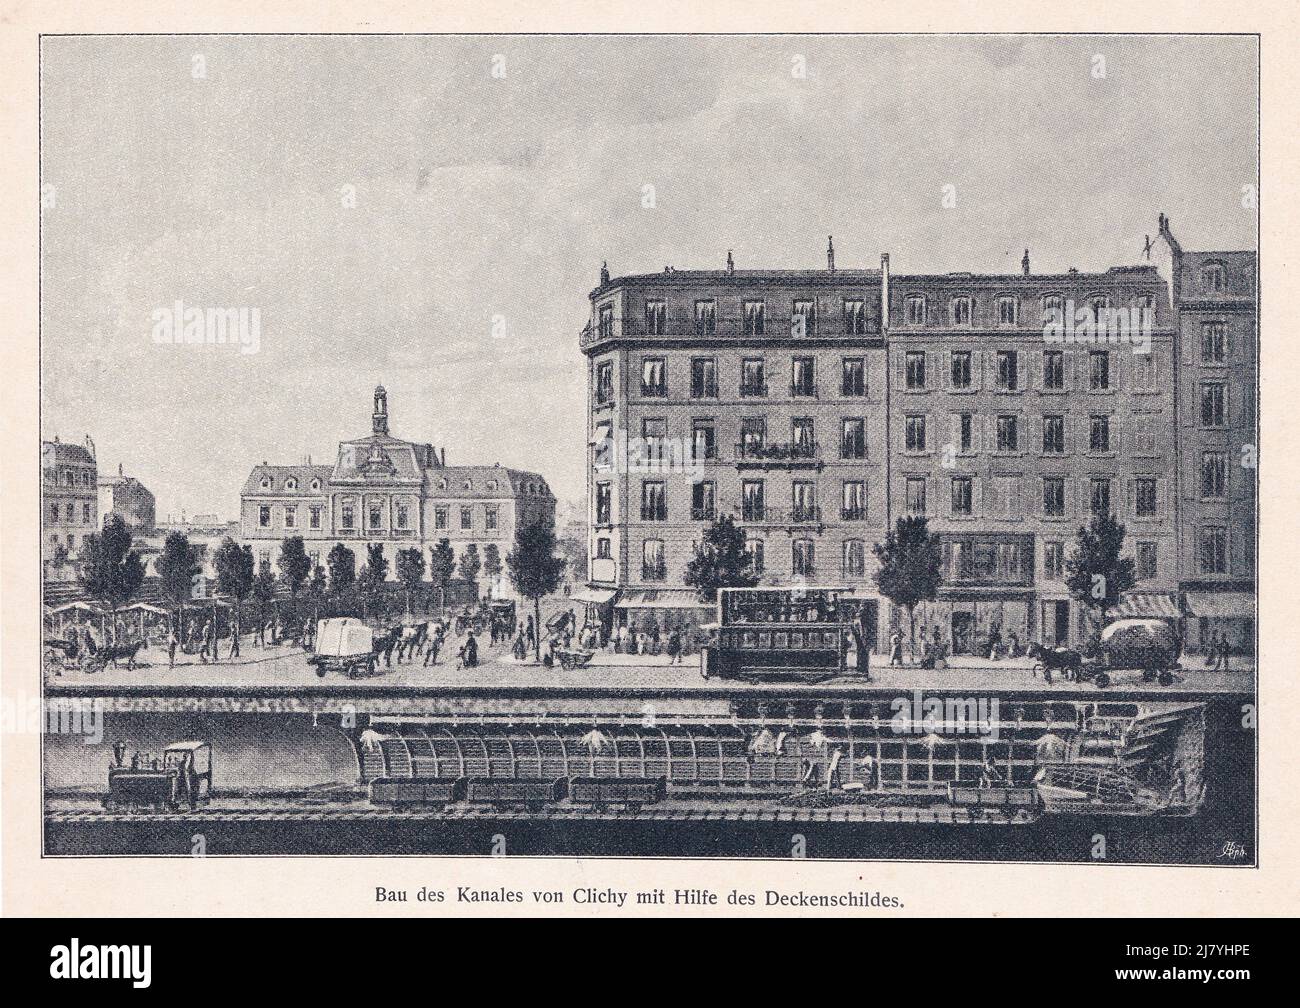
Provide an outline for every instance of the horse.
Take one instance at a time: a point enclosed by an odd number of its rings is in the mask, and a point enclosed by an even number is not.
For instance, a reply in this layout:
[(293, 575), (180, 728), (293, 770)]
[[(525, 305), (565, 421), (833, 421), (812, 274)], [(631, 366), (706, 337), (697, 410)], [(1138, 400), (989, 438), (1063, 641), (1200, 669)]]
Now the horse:
[(429, 622), (422, 622), (418, 624), (401, 626), (397, 650), (397, 659), (400, 664), (404, 657), (409, 660), (419, 655), (428, 635), (430, 626)]
[(384, 659), (386, 667), (392, 667), (392, 653), (400, 637), (403, 627), (395, 626), (384, 632), (375, 636), (372, 648), (372, 654), (377, 660), (381, 655)]
[(101, 647), (98, 652), (98, 657), (105, 667), (110, 663), (116, 667), (119, 658), (127, 658), (127, 669), (134, 669), (136, 655), (144, 645), (141, 641), (133, 644), (109, 645)]
[(1074, 650), (1049, 648), (1037, 643), (1031, 643), (1025, 653), (1035, 661), (1034, 671), (1035, 675), (1041, 669), (1046, 680), (1050, 681), (1050, 675), (1053, 670), (1062, 671), (1067, 679), (1077, 680), (1082, 666), (1082, 655)]

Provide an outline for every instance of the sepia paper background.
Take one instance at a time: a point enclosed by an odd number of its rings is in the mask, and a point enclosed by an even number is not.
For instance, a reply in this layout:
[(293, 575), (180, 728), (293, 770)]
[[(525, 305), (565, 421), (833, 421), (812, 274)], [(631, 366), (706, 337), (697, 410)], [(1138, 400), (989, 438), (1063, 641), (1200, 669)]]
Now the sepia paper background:
[[(0, 486), (0, 655), (5, 699), (19, 705), (40, 690), (39, 481), (37, 302), (37, 139), (38, 37), (39, 33), (238, 32), (1162, 32), (1259, 33), (1262, 113), (1261, 218), (1261, 473), (1259, 763), (1259, 868), (1236, 868), (761, 860), (385, 857), (42, 858), (38, 735), (9, 732), (3, 736), (3, 910), (9, 915), (319, 915), (406, 916), (475, 912), (466, 905), (376, 904), (374, 888), (510, 887), (524, 890), (611, 886), (623, 890), (710, 888), (725, 898), (717, 907), (694, 910), (677, 907), (603, 909), (577, 906), (485, 905), (485, 914), (660, 916), (792, 913), (761, 907), (740, 911), (725, 904), (726, 892), (878, 890), (901, 899), (901, 909), (864, 911), (872, 915), (1149, 915), (1204, 916), (1295, 914), (1300, 907), (1296, 856), (1300, 841), (1298, 678), (1293, 658), (1300, 615), (1295, 588), (1297, 480), (1294, 471), (1300, 354), (1289, 343), (1300, 328), (1290, 278), (1298, 250), (1295, 192), (1298, 16), (1294, 4), (1000, 4), (884, 3), (853, 11), (841, 4), (687, 3), (588, 3), (498, 5), (389, 3), (203, 3), (185, 11), (176, 4), (120, 2), (71, 5), (0, 2), (0, 138), (4, 152), (4, 269), (0, 277)], [(862, 913), (813, 909), (809, 914)]]

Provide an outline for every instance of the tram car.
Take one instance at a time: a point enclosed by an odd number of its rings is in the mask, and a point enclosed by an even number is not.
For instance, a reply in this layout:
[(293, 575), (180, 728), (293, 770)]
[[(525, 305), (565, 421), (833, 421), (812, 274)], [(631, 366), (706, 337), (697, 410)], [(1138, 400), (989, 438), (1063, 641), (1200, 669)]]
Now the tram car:
[(170, 744), (159, 756), (133, 757), (130, 764), (116, 763), (108, 770), (108, 795), (104, 802), (105, 809), (111, 811), (175, 811), (185, 807), (191, 810), (210, 801), (212, 770), (211, 748), (207, 742), (183, 741)]
[(753, 681), (817, 682), (857, 671), (860, 655), (864, 666), (866, 652), (855, 626), (859, 603), (846, 588), (725, 588), (718, 591), (718, 617), (715, 642), (703, 649), (701, 670), (705, 677)]
[(570, 784), (570, 796), (573, 803), (601, 809), (611, 806), (620, 806), (629, 811), (638, 811), (642, 806), (656, 804), (664, 800), (666, 789), (665, 778), (608, 778), (574, 777)]

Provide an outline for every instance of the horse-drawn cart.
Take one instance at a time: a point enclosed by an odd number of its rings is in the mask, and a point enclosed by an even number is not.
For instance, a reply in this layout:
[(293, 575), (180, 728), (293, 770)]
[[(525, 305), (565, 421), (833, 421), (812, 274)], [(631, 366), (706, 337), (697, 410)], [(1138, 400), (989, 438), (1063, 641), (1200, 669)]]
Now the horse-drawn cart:
[(315, 667), (318, 676), (323, 677), (331, 670), (345, 674), (348, 678), (355, 678), (360, 675), (373, 675), (377, 668), (373, 630), (359, 619), (348, 617), (319, 620), (317, 628), (314, 653), (308, 656), (308, 663)]
[(594, 651), (578, 649), (555, 648), (553, 652), (556, 659), (565, 670), (569, 670), (586, 667), (595, 655)]

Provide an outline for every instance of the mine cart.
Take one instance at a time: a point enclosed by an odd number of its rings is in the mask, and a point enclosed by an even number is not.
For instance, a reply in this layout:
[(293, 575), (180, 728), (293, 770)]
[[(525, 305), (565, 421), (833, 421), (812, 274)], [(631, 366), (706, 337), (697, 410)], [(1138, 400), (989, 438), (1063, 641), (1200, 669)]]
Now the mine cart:
[(103, 803), (108, 810), (128, 810), (174, 811), (183, 807), (193, 808), (210, 800), (212, 773), (211, 748), (207, 742), (184, 741), (170, 744), (160, 756), (141, 756), (138, 752), (128, 764), (110, 766), (108, 774), (108, 796)]

